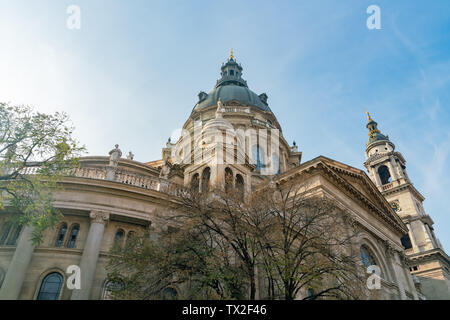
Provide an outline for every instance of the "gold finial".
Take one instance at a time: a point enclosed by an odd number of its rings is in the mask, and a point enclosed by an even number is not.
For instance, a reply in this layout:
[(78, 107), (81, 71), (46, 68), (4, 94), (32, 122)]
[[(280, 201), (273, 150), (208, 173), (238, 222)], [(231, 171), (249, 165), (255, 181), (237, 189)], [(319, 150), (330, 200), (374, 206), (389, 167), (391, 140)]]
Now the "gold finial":
[(372, 121), (372, 119), (368, 111), (366, 111), (367, 117), (368, 117), (368, 121)]
[(233, 50), (231, 47), (230, 55), (230, 59), (234, 59)]

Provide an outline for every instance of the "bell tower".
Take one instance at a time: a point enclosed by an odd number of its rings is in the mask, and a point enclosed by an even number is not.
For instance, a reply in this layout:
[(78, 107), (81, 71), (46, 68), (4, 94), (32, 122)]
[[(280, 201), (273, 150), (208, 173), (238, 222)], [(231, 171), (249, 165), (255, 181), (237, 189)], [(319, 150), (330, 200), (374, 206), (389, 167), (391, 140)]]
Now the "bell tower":
[(435, 234), (433, 227), (434, 222), (424, 209), (423, 204), (424, 198), (420, 192), (416, 189), (408, 176), (406, 169), (406, 161), (400, 152), (395, 151), (395, 145), (389, 140), (389, 136), (382, 134), (368, 112), (367, 113), (368, 121), (366, 126), (369, 131), (369, 138), (366, 144), (366, 160), (364, 164), (372, 180), (386, 199), (408, 228), (409, 233), (402, 238), (402, 243), (410, 263), (410, 269), (419, 291), (423, 293), (427, 299), (450, 299), (450, 259), (443, 249), (441, 244)]

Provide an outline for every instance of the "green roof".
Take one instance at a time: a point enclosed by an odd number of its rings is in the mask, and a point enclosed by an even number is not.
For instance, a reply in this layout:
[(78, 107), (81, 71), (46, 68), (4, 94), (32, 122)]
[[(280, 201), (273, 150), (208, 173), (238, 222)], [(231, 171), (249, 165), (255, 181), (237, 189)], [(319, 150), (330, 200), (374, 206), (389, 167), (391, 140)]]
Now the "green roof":
[(218, 87), (213, 90), (207, 95), (205, 99), (197, 103), (194, 108), (194, 111), (198, 111), (200, 110), (217, 104), (218, 99), (220, 98), (221, 102), (225, 104), (230, 101), (235, 100), (245, 105), (258, 107), (262, 110), (272, 112), (268, 105), (264, 103), (258, 95), (246, 87), (232, 84), (227, 85), (222, 85)]
[(235, 100), (247, 106), (254, 106), (264, 111), (271, 111), (267, 103), (267, 95), (264, 94), (258, 95), (249, 89), (246, 82), (242, 77), (242, 66), (235, 61), (233, 57), (230, 57), (226, 63), (221, 66), (221, 77), (217, 82), (215, 88), (208, 94), (201, 92), (199, 95), (199, 101), (195, 106), (193, 111), (197, 111), (217, 104), (219, 98), (225, 104), (230, 101)]

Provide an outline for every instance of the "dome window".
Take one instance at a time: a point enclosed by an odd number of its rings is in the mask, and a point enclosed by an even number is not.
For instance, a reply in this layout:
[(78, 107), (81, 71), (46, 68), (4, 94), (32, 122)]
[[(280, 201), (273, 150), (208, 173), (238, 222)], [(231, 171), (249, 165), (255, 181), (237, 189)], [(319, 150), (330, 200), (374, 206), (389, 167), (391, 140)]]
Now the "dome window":
[(268, 97), (266, 93), (263, 93), (259, 95), (260, 100), (265, 104), (267, 105), (267, 103)]
[(193, 177), (192, 178), (191, 183), (191, 187), (194, 193), (198, 193), (199, 191), (199, 173), (195, 173)]
[(204, 92), (202, 91), (198, 94), (199, 102), (200, 102), (206, 99), (208, 95)]
[(235, 181), (236, 189), (238, 190), (239, 194), (240, 197), (243, 202), (244, 199), (244, 191), (245, 193), (244, 181), (243, 177), (239, 174), (237, 174), (236, 177)]
[(201, 187), (201, 191), (205, 193), (209, 192), (210, 182), (211, 169), (208, 167), (206, 167), (203, 171), (202, 176)]
[(256, 170), (260, 171), (263, 169), (264, 165), (264, 155), (263, 151), (259, 146), (255, 145), (254, 147), (253, 145), (252, 156), (253, 163), (256, 167)]
[(225, 170), (225, 192), (229, 192), (232, 190), (233, 182), (233, 173), (231, 169), (227, 167)]

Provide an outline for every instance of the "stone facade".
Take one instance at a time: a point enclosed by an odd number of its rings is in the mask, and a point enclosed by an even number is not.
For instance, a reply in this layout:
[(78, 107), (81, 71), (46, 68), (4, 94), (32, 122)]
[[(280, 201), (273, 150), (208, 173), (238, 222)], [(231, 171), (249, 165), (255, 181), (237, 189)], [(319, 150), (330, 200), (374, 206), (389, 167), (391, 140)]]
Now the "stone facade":
[[(417, 206), (423, 199), (407, 180), (406, 173), (395, 164), (405, 162), (390, 143), (384, 144), (389, 155), (381, 157), (368, 147), (366, 165), (369, 176), (363, 171), (322, 156), (303, 163), (296, 144), (289, 145), (283, 137), (281, 127), (267, 103), (268, 95), (251, 92), (242, 78), (242, 67), (236, 63), (233, 56), (221, 67), (221, 78), (212, 92), (199, 94), (199, 100), (185, 124), (183, 136), (175, 144), (169, 140), (162, 152), (162, 159), (145, 163), (134, 161), (132, 155), (124, 159), (118, 145), (106, 157), (96, 156), (82, 158), (80, 167), (62, 181), (62, 188), (54, 193), (54, 204), (64, 215), (58, 226), (45, 232), (43, 243), (34, 248), (28, 240), (31, 231), (28, 227), (16, 232), (19, 236), (15, 239), (14, 231), (7, 228), (8, 211), (0, 212), (0, 238), (8, 232), (8, 239), (0, 244), (0, 299), (39, 299), (51, 296), (43, 289), (49, 280), (60, 283), (62, 288), (52, 297), (56, 299), (102, 299), (107, 297), (106, 265), (110, 248), (118, 241), (125, 241), (131, 233), (140, 233), (149, 229), (154, 232), (165, 226), (157, 220), (159, 214), (171, 215), (180, 186), (193, 186), (202, 192), (213, 186), (239, 188), (244, 197), (261, 185), (286, 181), (298, 181), (298, 188), (307, 187), (310, 193), (330, 196), (352, 214), (357, 225), (362, 231), (359, 243), (370, 252), (371, 257), (381, 269), (382, 287), (377, 295), (377, 299), (418, 299), (437, 286), (439, 281), (445, 278), (444, 272), (448, 261), (432, 231), (431, 217), (419, 213)], [(388, 191), (376, 171), (379, 163), (386, 163), (398, 182)], [(81, 289), (69, 289), (66, 284), (69, 276), (67, 268), (73, 265), (81, 267)], [(422, 268), (411, 272), (429, 280), (414, 281), (408, 268), (417, 264)], [(402, 239), (409, 233), (415, 249), (405, 249)], [(405, 215), (393, 211), (388, 201), (398, 201)], [(259, 298), (264, 298), (263, 282), (257, 284)], [(444, 286), (436, 292), (437, 297), (446, 298)], [(308, 293), (301, 291), (299, 298)]]

